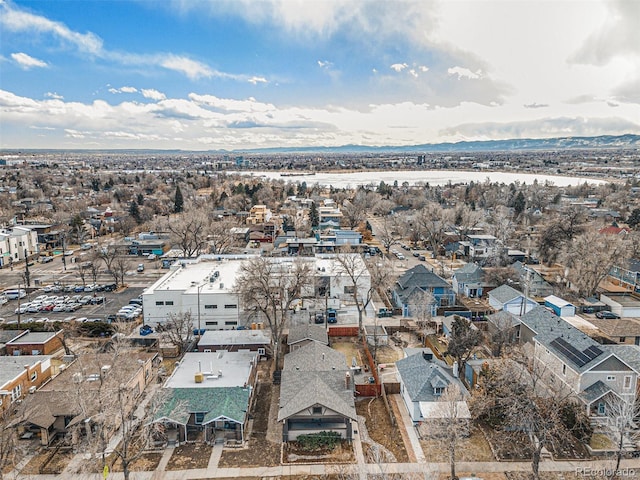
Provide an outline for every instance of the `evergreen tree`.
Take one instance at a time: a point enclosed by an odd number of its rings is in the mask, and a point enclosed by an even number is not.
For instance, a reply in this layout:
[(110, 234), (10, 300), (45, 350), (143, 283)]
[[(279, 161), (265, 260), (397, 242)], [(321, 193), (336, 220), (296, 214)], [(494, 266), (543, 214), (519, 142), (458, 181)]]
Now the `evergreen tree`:
[(627, 222), (629, 226), (630, 227), (635, 229), (636, 228), (640, 225), (640, 208), (636, 208), (630, 214)]
[(319, 216), (317, 208), (315, 202), (312, 202), (311, 205), (309, 213), (309, 219), (312, 227), (318, 227), (319, 223)]
[(521, 190), (515, 197), (513, 204), (514, 211), (516, 216), (519, 216), (524, 212), (526, 204), (526, 200)]
[(130, 203), (129, 210), (129, 215), (135, 220), (137, 224), (140, 224), (141, 222), (140, 212), (138, 207), (138, 203), (137, 203), (133, 201)]
[(179, 213), (183, 212), (184, 206), (184, 201), (182, 193), (179, 186), (177, 186), (176, 189), (174, 201), (174, 213)]

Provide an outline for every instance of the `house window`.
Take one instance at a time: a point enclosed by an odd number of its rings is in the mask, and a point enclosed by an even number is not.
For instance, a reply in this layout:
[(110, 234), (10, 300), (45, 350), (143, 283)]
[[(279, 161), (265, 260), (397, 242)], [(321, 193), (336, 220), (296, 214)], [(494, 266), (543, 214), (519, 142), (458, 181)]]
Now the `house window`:
[(205, 325), (210, 326), (217, 326), (218, 324), (218, 322), (216, 321), (207, 321), (206, 320)]
[(624, 389), (629, 389), (631, 388), (632, 378), (631, 376), (625, 376), (624, 379)]
[(626, 341), (626, 337), (620, 337), (619, 341), (620, 343), (624, 343)]
[(210, 304), (208, 305), (204, 305), (204, 308), (207, 309), (217, 309), (217, 305)]
[(237, 321), (225, 321), (225, 325), (237, 325)]
[(601, 402), (599, 403), (598, 404), (598, 414), (600, 415), (604, 415), (606, 411), (605, 406), (606, 405), (602, 402)]
[(167, 301), (166, 300), (165, 305), (169, 306), (173, 306), (174, 304), (174, 302), (172, 301)]
[(227, 309), (237, 309), (237, 304), (226, 304), (224, 308)]
[(314, 408), (313, 406), (313, 414), (316, 415), (321, 415), (322, 413), (322, 407), (315, 406)]
[(213, 351), (210, 349), (204, 349), (203, 352), (206, 353), (210, 353)]
[(11, 396), (11, 401), (14, 402), (22, 397), (22, 385), (20, 384), (18, 385), (12, 389)]
[(562, 369), (562, 374), (565, 375), (566, 375), (566, 365), (563, 364)]
[(444, 392), (444, 387), (435, 387), (434, 390), (434, 395), (437, 396), (441, 396)]
[(163, 306), (165, 304), (164, 301), (156, 301), (155, 304), (157, 306)]
[(352, 285), (345, 285), (344, 288), (344, 293), (347, 294), (353, 294), (355, 291), (355, 287)]
[(194, 420), (195, 424), (199, 424), (198, 425), (203, 423), (205, 415), (205, 413), (195, 413), (195, 418)]
[(30, 381), (33, 382), (37, 380), (37, 371), (33, 371), (30, 376)]
[(606, 377), (606, 380), (609, 381), (615, 381), (617, 377), (610, 375)]
[(259, 355), (264, 356), (266, 353), (265, 348), (258, 348), (257, 352), (258, 354)]

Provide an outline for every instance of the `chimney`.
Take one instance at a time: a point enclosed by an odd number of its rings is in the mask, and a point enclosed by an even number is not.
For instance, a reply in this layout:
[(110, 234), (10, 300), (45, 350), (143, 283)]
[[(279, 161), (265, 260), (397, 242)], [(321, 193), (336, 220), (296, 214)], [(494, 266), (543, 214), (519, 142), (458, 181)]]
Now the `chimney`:
[(433, 360), (433, 355), (431, 352), (423, 351), (423, 357), (426, 361), (430, 361), (429, 362)]
[(454, 361), (453, 366), (453, 376), (457, 378), (458, 378), (459, 373), (459, 369), (458, 362), (456, 361)]
[(345, 389), (347, 389), (347, 390), (351, 388), (351, 376), (349, 372), (346, 372), (345, 377)]
[(323, 362), (325, 358), (325, 354), (323, 351), (322, 356), (322, 357)]

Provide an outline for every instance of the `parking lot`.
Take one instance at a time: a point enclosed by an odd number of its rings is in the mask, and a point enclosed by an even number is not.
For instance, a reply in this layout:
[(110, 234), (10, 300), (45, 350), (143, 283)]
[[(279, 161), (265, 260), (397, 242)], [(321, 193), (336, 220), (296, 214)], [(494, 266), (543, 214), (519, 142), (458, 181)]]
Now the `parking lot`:
[(3, 319), (3, 323), (17, 323), (18, 319), (16, 308), (21, 307), (20, 321), (25, 323), (32, 322), (40, 323), (62, 321), (107, 321), (114, 319), (119, 309), (141, 294), (144, 288), (140, 287), (122, 287), (115, 291), (105, 291), (102, 285), (97, 288), (90, 288), (86, 291), (80, 286), (66, 286), (62, 290), (51, 285), (34, 290), (30, 290), (27, 296), (18, 300), (11, 300), (0, 307), (0, 319)]

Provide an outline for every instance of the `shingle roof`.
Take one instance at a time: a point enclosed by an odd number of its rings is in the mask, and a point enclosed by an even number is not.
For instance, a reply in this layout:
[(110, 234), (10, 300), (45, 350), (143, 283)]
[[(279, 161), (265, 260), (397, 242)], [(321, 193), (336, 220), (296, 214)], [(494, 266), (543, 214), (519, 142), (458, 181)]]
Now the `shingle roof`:
[(487, 316), (487, 321), (491, 323), (500, 329), (504, 328), (510, 324), (513, 328), (521, 323), (519, 318), (515, 315), (503, 310)]
[(302, 325), (290, 326), (287, 344), (291, 345), (300, 341), (309, 340), (322, 343), (327, 346), (328, 342), (328, 336), (327, 331), (324, 325), (306, 324)]
[(203, 425), (222, 417), (243, 424), (248, 405), (250, 394), (249, 388), (237, 387), (221, 387), (219, 388), (186, 388), (164, 389), (167, 393), (167, 398), (162, 406), (154, 416), (154, 421), (169, 419), (177, 423), (186, 424), (191, 413), (205, 413)]
[(312, 342), (286, 355), (284, 359), (284, 365), (283, 370), (314, 371), (344, 371), (347, 367), (346, 358), (344, 354), (334, 349), (316, 342)]
[(640, 346), (632, 345), (603, 345), (603, 348), (613, 353), (628, 365), (634, 370), (640, 374)]
[(477, 282), (482, 281), (484, 276), (484, 272), (481, 267), (474, 263), (468, 263), (453, 273), (457, 281), (462, 283)]
[[(564, 320), (542, 307), (537, 307), (521, 317), (521, 322), (536, 333), (534, 339), (564, 361), (579, 373), (585, 372), (609, 357), (612, 353), (604, 349), (600, 344)], [(590, 349), (594, 349), (594, 354), (587, 357), (590, 361), (582, 361), (558, 344), (558, 340), (569, 345), (573, 349), (579, 352), (585, 352)]]
[(418, 287), (424, 289), (430, 289), (440, 287), (449, 287), (449, 284), (443, 279), (434, 273), (430, 271), (423, 265), (420, 264), (406, 271), (403, 275), (398, 278), (397, 283), (399, 287), (403, 290), (415, 287)]
[(614, 391), (608, 386), (601, 381), (596, 382), (581, 392), (578, 396), (587, 404), (589, 404), (605, 395), (610, 392)]
[(513, 288), (508, 285), (502, 285), (494, 289), (489, 292), (489, 295), (494, 298), (499, 302), (503, 304), (520, 297), (524, 295), (517, 290)]
[(278, 422), (316, 405), (320, 405), (356, 421), (356, 414), (352, 388), (347, 388), (345, 377), (348, 371), (344, 370), (315, 372), (311, 371), (283, 370), (280, 394), (280, 409), (278, 415)]
[[(421, 353), (411, 355), (396, 362), (396, 367), (408, 393), (412, 401), (437, 401), (439, 397), (434, 395), (434, 387), (441, 387), (445, 388), (452, 383), (459, 383), (446, 369), (435, 361), (426, 360)], [(463, 386), (460, 391), (465, 391)]]

